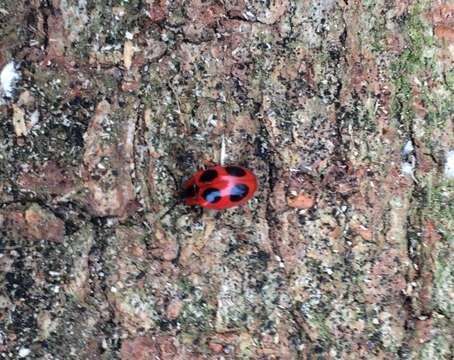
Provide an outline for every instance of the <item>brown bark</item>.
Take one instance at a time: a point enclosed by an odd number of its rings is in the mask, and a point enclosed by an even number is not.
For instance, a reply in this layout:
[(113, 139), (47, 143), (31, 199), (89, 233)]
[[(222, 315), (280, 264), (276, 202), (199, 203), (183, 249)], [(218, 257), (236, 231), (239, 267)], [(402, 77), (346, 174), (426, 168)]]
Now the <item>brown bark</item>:
[[(335, 359), (448, 359), (452, 356), (454, 192), (453, 77), (453, 6), (441, 1), (352, 1), (159, 1), (4, 1), (0, 6), (0, 203), (0, 352), (5, 358), (68, 359)], [(204, 167), (220, 162), (221, 138), (225, 139), (227, 163), (245, 165), (256, 173), (261, 186), (253, 199), (244, 206), (221, 211), (200, 210), (179, 205), (166, 218), (159, 217), (173, 202), (183, 180)], [(17, 77), (8, 83), (7, 68), (12, 68)]]

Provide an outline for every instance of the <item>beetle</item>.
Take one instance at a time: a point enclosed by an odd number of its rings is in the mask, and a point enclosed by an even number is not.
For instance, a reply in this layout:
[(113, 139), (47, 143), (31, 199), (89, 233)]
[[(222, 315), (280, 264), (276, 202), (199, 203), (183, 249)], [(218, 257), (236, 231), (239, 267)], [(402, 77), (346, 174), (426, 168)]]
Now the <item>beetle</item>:
[(231, 165), (225, 166), (217, 165), (206, 169), (199, 171), (183, 184), (183, 189), (181, 197), (186, 205), (198, 205), (204, 208), (213, 209), (225, 209), (243, 204), (252, 198), (258, 186), (257, 179), (253, 172), (244, 167), (236, 165)]

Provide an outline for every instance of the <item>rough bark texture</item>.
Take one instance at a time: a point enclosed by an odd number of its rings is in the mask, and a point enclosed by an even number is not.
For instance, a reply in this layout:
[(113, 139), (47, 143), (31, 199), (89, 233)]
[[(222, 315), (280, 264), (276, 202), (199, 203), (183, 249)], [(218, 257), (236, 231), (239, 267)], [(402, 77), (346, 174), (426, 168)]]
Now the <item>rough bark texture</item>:
[[(19, 76), (12, 95), (3, 87), (0, 104), (0, 359), (450, 359), (453, 353), (454, 282), (453, 277), (454, 190), (450, 154), (454, 157), (453, 111), (454, 7), (442, 1), (220, 0), (41, 1), (0, 0), (0, 70), (12, 62)], [(158, 216), (171, 205), (182, 179), (207, 165), (218, 163), (222, 136), (226, 139), (227, 162), (248, 165), (259, 177), (260, 188), (253, 201), (242, 207), (217, 212), (179, 206), (161, 221)]]

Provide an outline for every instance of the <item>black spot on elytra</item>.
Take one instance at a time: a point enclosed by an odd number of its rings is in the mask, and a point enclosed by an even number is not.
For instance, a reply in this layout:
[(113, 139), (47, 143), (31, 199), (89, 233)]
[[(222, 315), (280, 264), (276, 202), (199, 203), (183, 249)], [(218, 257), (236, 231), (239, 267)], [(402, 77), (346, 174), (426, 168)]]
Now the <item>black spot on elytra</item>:
[(199, 181), (202, 182), (209, 182), (214, 180), (218, 175), (218, 174), (216, 170), (205, 170), (201, 175)]
[(202, 197), (207, 201), (210, 203), (215, 203), (221, 200), (221, 194), (219, 190), (214, 188), (208, 188), (202, 193)]
[(228, 174), (232, 176), (239, 177), (245, 176), (246, 174), (245, 170), (242, 169), (242, 168), (235, 166), (229, 166), (225, 167), (225, 169)]
[(249, 191), (249, 189), (247, 185), (243, 184), (237, 184), (233, 186), (230, 191), (230, 199), (232, 202), (236, 202), (241, 200), (245, 198), (247, 195)]
[(184, 198), (191, 198), (195, 197), (198, 191), (198, 188), (195, 184), (184, 189), (181, 195), (183, 199)]

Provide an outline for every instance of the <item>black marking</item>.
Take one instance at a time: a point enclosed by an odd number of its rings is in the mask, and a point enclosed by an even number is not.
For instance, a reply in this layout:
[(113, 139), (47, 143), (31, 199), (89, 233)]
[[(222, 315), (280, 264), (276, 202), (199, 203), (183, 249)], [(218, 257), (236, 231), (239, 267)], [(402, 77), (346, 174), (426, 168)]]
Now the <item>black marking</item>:
[(196, 195), (198, 191), (198, 187), (194, 184), (184, 189), (181, 195), (183, 199), (184, 198), (194, 198)]
[(214, 180), (218, 175), (218, 174), (216, 170), (205, 170), (201, 175), (199, 179), (200, 182), (209, 182)]
[(230, 191), (230, 199), (232, 202), (236, 202), (241, 200), (245, 198), (249, 192), (249, 189), (247, 185), (243, 184), (237, 184), (233, 186)]
[(236, 166), (228, 166), (224, 168), (228, 174), (232, 176), (238, 177), (242, 177), (246, 175), (246, 171), (241, 168)]
[(202, 197), (210, 203), (215, 203), (221, 200), (221, 193), (218, 189), (212, 188), (208, 188), (202, 193)]

